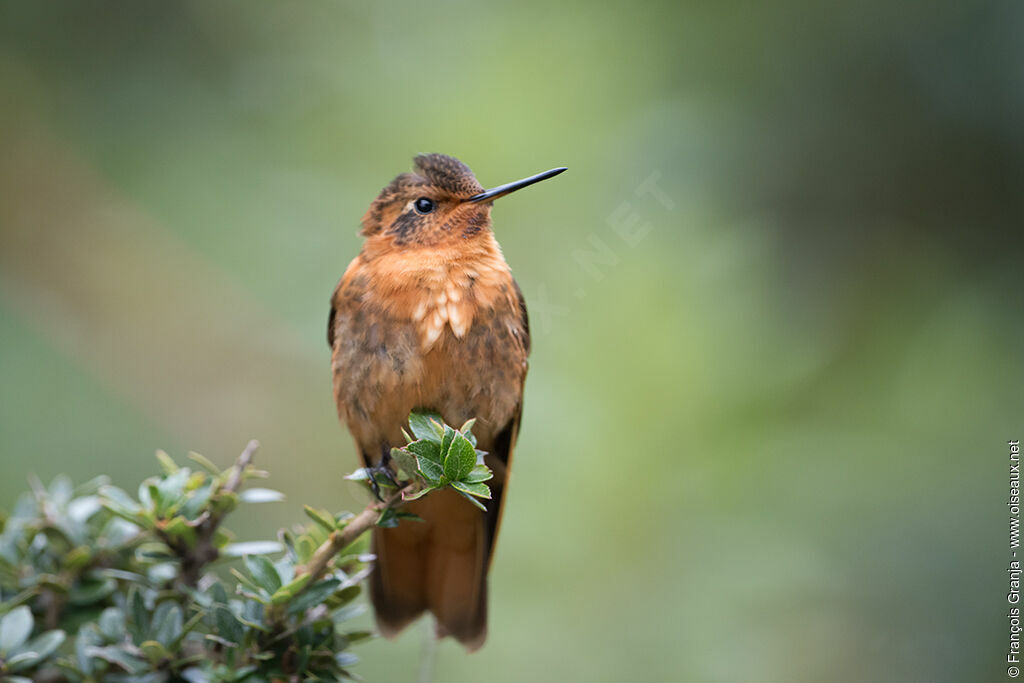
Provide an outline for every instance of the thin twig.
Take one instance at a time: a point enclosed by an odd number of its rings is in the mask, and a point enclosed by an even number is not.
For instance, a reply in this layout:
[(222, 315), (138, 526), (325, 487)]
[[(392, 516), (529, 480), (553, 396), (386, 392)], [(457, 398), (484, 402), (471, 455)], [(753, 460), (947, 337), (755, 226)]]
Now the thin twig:
[[(219, 512), (211, 515), (196, 527), (196, 541), (195, 546), (180, 554), (182, 566), (181, 577), (185, 584), (192, 587), (197, 585), (205, 566), (219, 557), (219, 552), (214, 542), (215, 535), (221, 523), (229, 511), (226, 507)], [(236, 493), (240, 488), (244, 480), (245, 473), (251, 464), (256, 451), (260, 445), (258, 441), (251, 440), (237, 459), (224, 486), (219, 489), (218, 494)]]
[(229, 478), (224, 487), (223, 491), (233, 492), (237, 492), (242, 483), (245, 470), (251, 463), (255, 453), (258, 449), (260, 445), (257, 440), (251, 440), (240, 455)]
[(383, 501), (376, 501), (369, 504), (357, 515), (349, 520), (343, 529), (332, 531), (327, 540), (317, 548), (309, 562), (296, 568), (295, 574), (296, 578), (307, 574), (312, 576), (296, 594), (297, 595), (307, 589), (325, 574), (332, 559), (369, 529), (374, 526), (384, 510), (401, 502), (405, 493), (411, 493), (416, 489), (416, 485), (411, 484), (393, 493)]

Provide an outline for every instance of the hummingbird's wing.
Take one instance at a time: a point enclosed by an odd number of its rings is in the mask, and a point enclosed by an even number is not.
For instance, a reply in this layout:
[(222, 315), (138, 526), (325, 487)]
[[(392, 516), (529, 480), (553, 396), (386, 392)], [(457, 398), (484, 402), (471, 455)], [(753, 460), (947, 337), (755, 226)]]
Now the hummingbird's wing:
[(327, 328), (327, 336), (328, 346), (333, 350), (334, 345), (336, 309), (334, 303), (335, 296), (332, 295)]
[(524, 333), (523, 341), (526, 355), (529, 355), (531, 348), (531, 341), (529, 319), (525, 299), (517, 282), (513, 279), (512, 281), (518, 300), (522, 326)]
[[(495, 476), (491, 481), (492, 499), (488, 506), (485, 523), (487, 546), (485, 554), (485, 573), (491, 561), (504, 507), (504, 495), (508, 480), (508, 475), (521, 421), (523, 401), (522, 386), (520, 386), (519, 400), (513, 415), (509, 421), (498, 433), (487, 456), (488, 464), (495, 472)], [(531, 348), (531, 340), (528, 313), (524, 297), (517, 283), (513, 280), (513, 286), (518, 299), (520, 319), (524, 334), (522, 338), (525, 353), (524, 364)]]
[(485, 533), (486, 547), (484, 555), (484, 572), (489, 567), (503, 514), (505, 491), (508, 481), (508, 470), (519, 429), (522, 411), (521, 400), (513, 417), (498, 434), (492, 447), (484, 459), (495, 474), (494, 478), (489, 482), (492, 498), (487, 504), (487, 511), (485, 515)]

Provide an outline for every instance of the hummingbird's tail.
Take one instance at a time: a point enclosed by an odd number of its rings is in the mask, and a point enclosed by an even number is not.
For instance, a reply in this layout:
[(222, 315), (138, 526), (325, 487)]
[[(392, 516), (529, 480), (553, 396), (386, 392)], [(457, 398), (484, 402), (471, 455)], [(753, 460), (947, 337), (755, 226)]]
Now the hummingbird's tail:
[(487, 604), (488, 526), (479, 510), (452, 490), (434, 492), (420, 500), (408, 503), (406, 509), (422, 518), (424, 523), (404, 522), (394, 529), (375, 528), (373, 535), (373, 551), (378, 556), (370, 581), (370, 591), (379, 630), (386, 637), (393, 637), (424, 611), (431, 611), (436, 619), (437, 637), (452, 636), (472, 652), (485, 642), (487, 629)]

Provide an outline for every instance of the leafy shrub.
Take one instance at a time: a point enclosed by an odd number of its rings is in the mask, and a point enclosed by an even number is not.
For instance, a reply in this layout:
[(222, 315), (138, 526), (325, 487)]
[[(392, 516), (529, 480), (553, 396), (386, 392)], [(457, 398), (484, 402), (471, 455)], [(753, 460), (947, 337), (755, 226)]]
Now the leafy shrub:
[[(491, 496), (485, 482), (491, 475), (475, 446), (471, 421), (458, 430), (442, 423), (439, 416), (412, 414), (410, 444), (391, 452), (398, 467), (398, 482), (373, 470), (361, 470), (351, 476), (387, 494), (356, 515), (304, 508), (310, 521), (292, 531), (281, 530), (274, 541), (235, 543), (221, 523), (241, 505), (284, 500), (280, 492), (247, 485), (266, 474), (251, 465), (257, 442), (251, 442), (232, 467), (222, 471), (199, 454), (189, 454), (193, 467), (182, 467), (162, 452), (157, 455), (163, 472), (142, 482), (134, 497), (102, 477), (76, 488), (62, 475), (45, 487), (36, 480), (2, 523), (0, 535), (0, 681), (191, 681), (351, 680), (357, 659), (350, 648), (372, 634), (351, 628), (349, 620), (363, 609), (356, 600), (373, 557), (366, 554), (366, 533), (373, 525), (392, 526), (410, 514), (400, 511), (401, 503), (449, 485), (477, 504)], [(226, 563), (239, 557), (242, 561), (224, 572)]]

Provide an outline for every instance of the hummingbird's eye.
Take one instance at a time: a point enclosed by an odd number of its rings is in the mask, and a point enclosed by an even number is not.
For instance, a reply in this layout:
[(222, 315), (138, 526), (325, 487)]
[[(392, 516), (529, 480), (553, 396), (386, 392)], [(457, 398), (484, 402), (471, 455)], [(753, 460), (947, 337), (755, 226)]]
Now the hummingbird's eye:
[(414, 207), (417, 212), (421, 214), (427, 214), (431, 212), (435, 209), (435, 205), (434, 201), (426, 197), (420, 197), (414, 201)]

